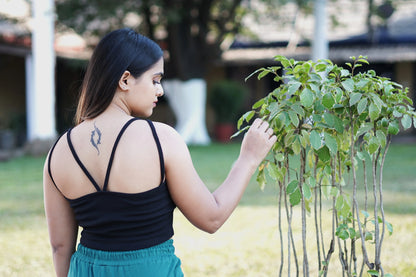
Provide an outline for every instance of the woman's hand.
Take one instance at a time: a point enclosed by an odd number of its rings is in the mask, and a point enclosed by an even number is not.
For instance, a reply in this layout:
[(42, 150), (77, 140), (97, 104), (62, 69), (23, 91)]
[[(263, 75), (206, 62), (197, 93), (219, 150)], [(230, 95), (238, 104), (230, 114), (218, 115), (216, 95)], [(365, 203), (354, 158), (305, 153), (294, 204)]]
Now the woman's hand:
[(241, 146), (240, 157), (247, 160), (253, 162), (256, 168), (266, 156), (277, 139), (272, 130), (269, 126), (268, 122), (262, 120), (257, 118), (250, 127), (248, 131), (245, 135)]

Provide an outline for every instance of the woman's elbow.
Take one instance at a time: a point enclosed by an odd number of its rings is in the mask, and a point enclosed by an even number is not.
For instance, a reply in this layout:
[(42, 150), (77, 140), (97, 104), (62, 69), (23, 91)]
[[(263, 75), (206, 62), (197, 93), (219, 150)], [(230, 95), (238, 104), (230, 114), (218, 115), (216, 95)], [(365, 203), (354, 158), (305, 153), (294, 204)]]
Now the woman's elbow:
[(224, 222), (220, 220), (216, 219), (210, 219), (212, 220), (208, 220), (203, 226), (198, 227), (201, 229), (206, 232), (210, 234), (214, 234), (215, 233), (220, 229)]
[(56, 242), (52, 241), (50, 242), (53, 256), (71, 256), (75, 251), (75, 246), (73, 243), (63, 242)]

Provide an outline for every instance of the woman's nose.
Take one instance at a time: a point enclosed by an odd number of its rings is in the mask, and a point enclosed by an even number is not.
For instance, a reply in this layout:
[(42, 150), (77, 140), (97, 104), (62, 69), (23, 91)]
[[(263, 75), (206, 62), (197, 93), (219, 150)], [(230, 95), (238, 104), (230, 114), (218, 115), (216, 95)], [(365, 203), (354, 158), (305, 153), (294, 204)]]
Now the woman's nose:
[(164, 95), (164, 90), (162, 85), (161, 84), (158, 88), (157, 93), (156, 92), (157, 97), (160, 97)]

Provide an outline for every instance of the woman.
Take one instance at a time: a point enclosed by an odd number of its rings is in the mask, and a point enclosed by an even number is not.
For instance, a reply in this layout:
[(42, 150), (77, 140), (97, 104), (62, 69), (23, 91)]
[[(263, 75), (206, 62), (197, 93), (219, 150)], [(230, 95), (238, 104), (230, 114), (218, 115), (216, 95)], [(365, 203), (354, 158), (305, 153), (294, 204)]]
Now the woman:
[[(45, 208), (55, 269), (57, 276), (183, 276), (180, 266), (180, 260), (174, 255), (172, 221), (174, 208), (178, 207), (191, 223), (202, 230), (213, 233), (221, 227), (236, 207), (252, 175), (277, 139), (266, 122), (256, 119), (243, 139), (239, 156), (225, 181), (212, 194), (206, 187), (194, 169), (187, 146), (175, 130), (167, 125), (139, 118), (149, 118), (163, 92), (161, 81), (163, 74), (163, 52), (155, 42), (129, 29), (120, 29), (105, 36), (96, 47), (86, 72), (76, 115), (76, 126), (59, 138), (47, 157), (44, 169), (44, 190)], [(83, 227), (80, 242), (76, 250), (78, 226)]]

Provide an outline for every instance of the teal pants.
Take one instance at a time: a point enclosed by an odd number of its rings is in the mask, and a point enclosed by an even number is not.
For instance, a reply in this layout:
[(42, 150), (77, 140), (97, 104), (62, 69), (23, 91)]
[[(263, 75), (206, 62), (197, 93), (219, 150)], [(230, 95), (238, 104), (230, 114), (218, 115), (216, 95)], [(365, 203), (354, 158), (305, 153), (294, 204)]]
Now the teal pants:
[(122, 277), (126, 276), (155, 277), (180, 277), (184, 276), (181, 267), (181, 262), (174, 252), (173, 240), (169, 240), (161, 244), (149, 248), (132, 251), (104, 251), (91, 249), (79, 244), (77, 250), (73, 255), (71, 259), (70, 268), (68, 273), (68, 277), (111, 277), (118, 276)]

